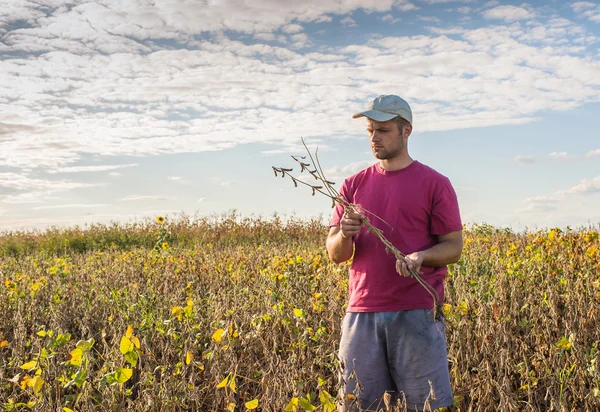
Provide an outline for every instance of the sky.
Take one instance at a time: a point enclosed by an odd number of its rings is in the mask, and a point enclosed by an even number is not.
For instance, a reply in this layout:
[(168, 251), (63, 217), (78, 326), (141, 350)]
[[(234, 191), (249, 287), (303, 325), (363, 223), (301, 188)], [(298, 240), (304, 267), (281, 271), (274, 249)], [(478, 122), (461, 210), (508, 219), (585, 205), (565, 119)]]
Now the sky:
[(161, 215), (169, 218), (215, 216), (236, 211), (240, 216), (329, 219), (331, 200), (273, 175), (272, 166), (294, 168), (294, 176), (303, 176), (292, 157), (305, 154), (301, 139), (317, 152), (326, 177), (340, 185), (343, 179), (375, 163), (368, 141), (365, 120), (351, 118), (379, 94), (398, 94), (408, 101), (413, 111), (413, 132), (409, 139), (410, 156), (449, 177), (457, 193), (464, 224), (489, 224), (514, 230), (595, 226), (600, 222), (600, 3), (596, 1), (359, 0), (106, 0), (100, 1), (0, 0), (0, 232), (116, 222), (135, 222)]

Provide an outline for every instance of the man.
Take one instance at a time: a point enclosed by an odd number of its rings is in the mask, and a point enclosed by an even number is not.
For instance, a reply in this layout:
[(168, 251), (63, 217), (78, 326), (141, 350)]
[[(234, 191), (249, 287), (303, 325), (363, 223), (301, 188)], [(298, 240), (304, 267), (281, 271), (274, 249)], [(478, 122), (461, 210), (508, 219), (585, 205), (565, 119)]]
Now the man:
[[(434, 302), (431, 295), (409, 272), (414, 270), (443, 297), (443, 286), (448, 264), (458, 262), (462, 251), (462, 227), (456, 194), (449, 180), (431, 168), (412, 159), (408, 152), (407, 142), (412, 130), (412, 111), (406, 100), (394, 95), (382, 95), (370, 102), (366, 111), (355, 114), (354, 118), (365, 117), (372, 152), (379, 162), (345, 180), (339, 192), (347, 201), (360, 207), (363, 214), (348, 212), (339, 204), (334, 211), (326, 244), (330, 259), (338, 264), (354, 257), (350, 269), (349, 302), (343, 322), (339, 354), (343, 372), (342, 393), (345, 403), (342, 410), (352, 410), (359, 401), (362, 408), (375, 410), (384, 406), (383, 397), (386, 392), (396, 399), (405, 400), (409, 410), (420, 411), (427, 406), (433, 409), (453, 405), (447, 360), (444, 324), (440, 319), (433, 319)], [(383, 231), (386, 238), (408, 258), (408, 263), (396, 259), (373, 234), (368, 233), (362, 222), (364, 218)]]

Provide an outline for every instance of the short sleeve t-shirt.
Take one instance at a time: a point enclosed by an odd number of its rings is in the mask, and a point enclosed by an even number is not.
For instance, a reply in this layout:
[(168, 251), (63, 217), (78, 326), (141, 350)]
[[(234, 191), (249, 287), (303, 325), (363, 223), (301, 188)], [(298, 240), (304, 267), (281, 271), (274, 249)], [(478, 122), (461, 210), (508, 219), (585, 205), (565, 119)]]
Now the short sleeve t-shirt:
[[(448, 178), (418, 161), (414, 161), (401, 170), (385, 171), (378, 163), (346, 179), (340, 189), (340, 194), (349, 202), (360, 206), (369, 213), (364, 213), (372, 225), (382, 230), (385, 237), (399, 250), (406, 255), (427, 249), (438, 243), (436, 236), (462, 230), (457, 196)], [(396, 258), (385, 250), (383, 243), (364, 226), (361, 232), (354, 237), (355, 249), (350, 271), (348, 312), (379, 312), (433, 308), (433, 298), (416, 279), (400, 276), (395, 269)], [(437, 267), (421, 266), (422, 278), (435, 288), (442, 300), (447, 267)], [(329, 226), (339, 226), (344, 208), (337, 203)]]

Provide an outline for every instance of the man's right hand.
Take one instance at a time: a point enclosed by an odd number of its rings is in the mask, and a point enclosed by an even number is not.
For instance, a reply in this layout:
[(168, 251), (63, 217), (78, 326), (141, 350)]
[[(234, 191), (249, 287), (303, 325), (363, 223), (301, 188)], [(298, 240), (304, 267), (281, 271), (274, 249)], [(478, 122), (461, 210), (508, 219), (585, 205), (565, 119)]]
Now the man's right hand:
[(351, 238), (360, 232), (362, 225), (362, 220), (364, 217), (363, 215), (350, 211), (346, 211), (340, 222), (340, 226), (341, 236), (344, 238)]

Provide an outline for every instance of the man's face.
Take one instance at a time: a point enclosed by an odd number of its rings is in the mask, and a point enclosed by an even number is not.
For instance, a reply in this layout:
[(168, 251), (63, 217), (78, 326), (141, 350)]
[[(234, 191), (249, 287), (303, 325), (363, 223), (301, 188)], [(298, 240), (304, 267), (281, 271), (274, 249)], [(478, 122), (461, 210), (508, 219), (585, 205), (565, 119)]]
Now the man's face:
[(378, 122), (371, 119), (367, 118), (367, 129), (372, 150), (376, 158), (382, 160), (390, 160), (402, 154), (406, 149), (406, 140), (408, 136), (404, 137), (406, 133), (406, 126), (402, 132), (398, 130), (397, 123), (395, 119), (384, 122)]

